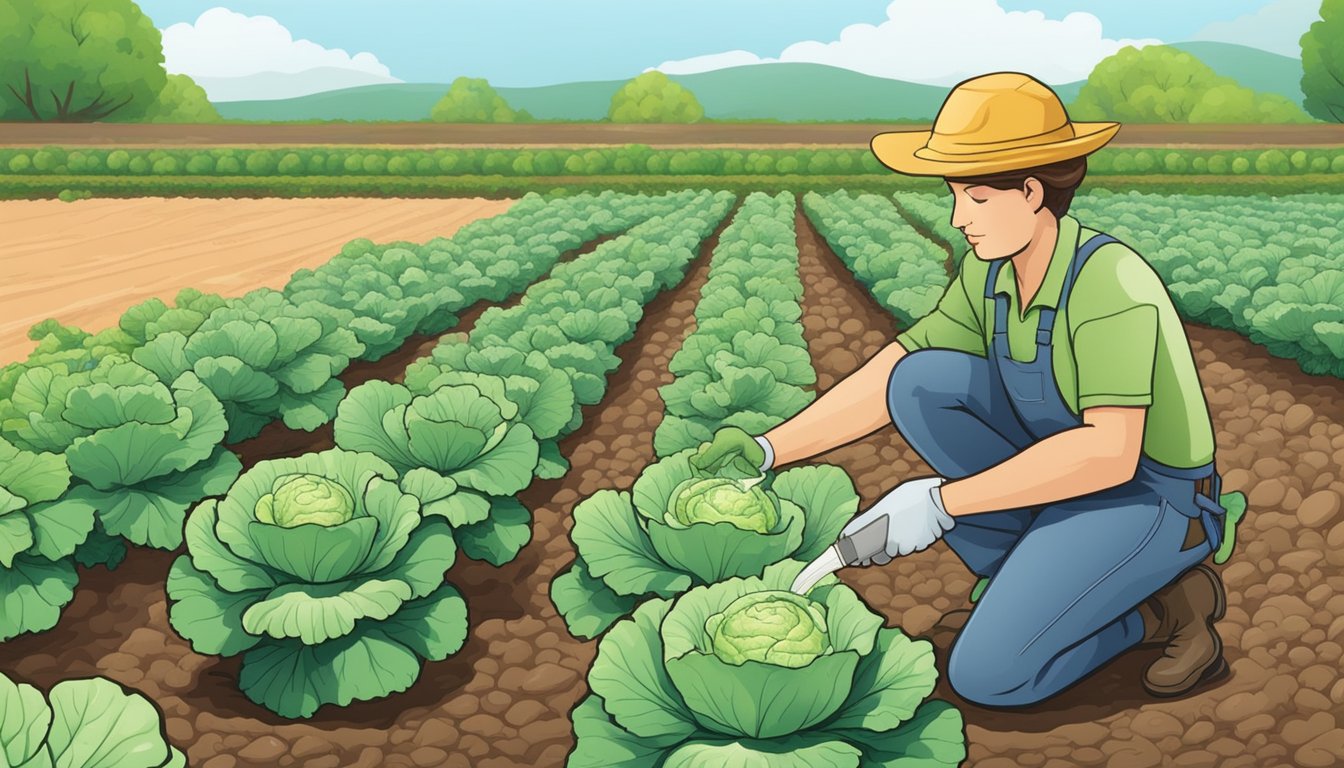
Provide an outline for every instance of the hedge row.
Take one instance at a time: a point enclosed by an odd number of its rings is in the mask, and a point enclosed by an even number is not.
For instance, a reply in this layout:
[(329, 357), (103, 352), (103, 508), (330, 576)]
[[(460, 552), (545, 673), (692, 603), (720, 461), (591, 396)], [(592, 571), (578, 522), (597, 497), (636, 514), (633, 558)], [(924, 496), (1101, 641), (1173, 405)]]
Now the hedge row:
[[(809, 149), (655, 149), (645, 145), (632, 144), (618, 147), (524, 148), (384, 149), (353, 147), (124, 149), (47, 147), (0, 149), (0, 175), (38, 176), (61, 175), (181, 177), (322, 177), (563, 176), (663, 176), (890, 175), (866, 147)], [(1226, 176), (1344, 173), (1344, 148), (1212, 150), (1156, 148), (1101, 149), (1088, 160), (1092, 174), (1190, 174)]]

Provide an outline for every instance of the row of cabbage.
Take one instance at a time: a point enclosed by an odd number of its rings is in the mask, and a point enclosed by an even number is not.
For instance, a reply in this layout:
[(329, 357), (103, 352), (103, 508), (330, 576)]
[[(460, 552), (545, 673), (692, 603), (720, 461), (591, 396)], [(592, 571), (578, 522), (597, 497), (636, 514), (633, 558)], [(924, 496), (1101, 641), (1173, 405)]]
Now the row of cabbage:
[(896, 193), (894, 199), (898, 210), (919, 227), (923, 229), (927, 236), (950, 253), (954, 262), (958, 263), (967, 249), (967, 242), (962, 232), (951, 224), (951, 212), (947, 203), (947, 195), (927, 193)]
[[(261, 289), (232, 300), (187, 289), (170, 306), (155, 298), (130, 308), (115, 326), (94, 335), (48, 321), (33, 328), (40, 345), (27, 361), (8, 365), (0, 376), (0, 587), (0, 640), (53, 627), (77, 584), (75, 564), (116, 566), (124, 555), (126, 542), (171, 550), (181, 545), (185, 511), (198, 500), (227, 492), (242, 466), (225, 444), (251, 437), (277, 416), (292, 428), (313, 429), (331, 420), (346, 392), (337, 375), (366, 350), (357, 335), (364, 306), (300, 295), (297, 302), (279, 291)], [(520, 289), (584, 237), (618, 230), (640, 218), (668, 212), (685, 202), (673, 196), (652, 199), (606, 194), (548, 201), (529, 195), (495, 223), (465, 227), (452, 239), (423, 250), (424, 268), (406, 267), (405, 248), (382, 249), (399, 285), (458, 284), (448, 292), (424, 290), (418, 296), (435, 295), (434, 307), (422, 315), (415, 329), (456, 322), (451, 312), (479, 299), (495, 300)], [(364, 258), (368, 245), (357, 243), (337, 258), (333, 272), (378, 271), (378, 261)], [(388, 289), (386, 285), (368, 284), (356, 288), (372, 295)], [(503, 250), (516, 258), (495, 258)], [(519, 228), (508, 236), (508, 222)]]
[(0, 765), (15, 768), (183, 768), (187, 763), (184, 755), (166, 740), (161, 710), (142, 695), (103, 677), (63, 680), (45, 694), (34, 686), (16, 682), (0, 672)]
[(732, 195), (690, 192), (676, 194), (677, 210), (637, 225), (624, 235), (554, 269), (550, 277), (531, 286), (515, 307), (488, 309), (468, 336), (457, 335), (408, 370), (406, 385), (373, 380), (354, 388), (337, 405), (333, 450), (260, 462), (239, 477), (224, 497), (195, 506), (186, 523), (187, 553), (175, 560), (167, 581), (170, 623), (201, 654), (242, 657), (238, 685), (250, 699), (285, 717), (309, 717), (321, 706), (378, 698), (407, 688), (417, 680), (424, 661), (439, 661), (460, 650), (468, 631), (467, 603), (445, 576), (459, 553), (496, 564), (508, 561), (530, 540), (531, 515), (516, 496), (538, 476), (557, 477), (566, 470), (553, 441), (579, 424), (578, 406), (601, 399), (606, 375), (618, 362), (611, 350), (631, 334), (648, 299), (683, 278), (698, 245), (731, 205)]
[(809, 191), (803, 198), (805, 212), (838, 256), (881, 305), (895, 316), (903, 326), (908, 326), (935, 308), (947, 284), (946, 254), (938, 245), (919, 234), (899, 212), (890, 198), (868, 194), (853, 196), (843, 191), (825, 195)]
[[(603, 489), (576, 504), (572, 532), (576, 561), (552, 581), (550, 597), (573, 635), (586, 639), (604, 634), (588, 677), (590, 693), (572, 712), (576, 741), (568, 766), (603, 766), (899, 765), (916, 758), (929, 765), (957, 765), (966, 757), (960, 714), (944, 701), (926, 701), (938, 679), (929, 642), (911, 640), (862, 603), (855, 593), (832, 576), (804, 597), (787, 590), (803, 566), (833, 542), (860, 504), (853, 482), (839, 466), (813, 465), (762, 474), (734, 466), (705, 470), (693, 460), (699, 447), (723, 421), (704, 420), (691, 431), (678, 426), (655, 439), (660, 460), (644, 468), (630, 490)], [(759, 360), (774, 383), (795, 388), (802, 397), (783, 408), (757, 411), (744, 429), (767, 429), (806, 405), (808, 394), (797, 388), (814, 378), (801, 333), (793, 197), (750, 195), (720, 239), (696, 313), (697, 328), (672, 360), (680, 378), (663, 389), (669, 422), (681, 407), (667, 392), (690, 379), (689, 397), (712, 395), (732, 371), (747, 367), (762, 333), (793, 342), (773, 345)]]
[(1340, 195), (1309, 195), (1274, 198), (1257, 197), (1165, 196), (1130, 193), (1121, 195), (1090, 195), (1076, 200), (1071, 211), (1088, 226), (1108, 232), (1141, 253), (1163, 277), (1180, 313), (1193, 320), (1237, 331), (1281, 357), (1295, 359), (1306, 373), (1344, 376), (1344, 200)]
[(709, 441), (716, 429), (726, 425), (739, 427), (751, 434), (761, 434), (803, 409), (814, 397), (805, 387), (817, 382), (801, 327), (803, 285), (798, 275), (798, 253), (794, 226), (795, 197), (787, 192), (774, 197), (753, 192), (720, 238), (695, 312), (696, 327), (670, 361), (669, 369), (677, 378), (658, 390), (667, 410), (655, 433), (654, 449), (660, 457)]

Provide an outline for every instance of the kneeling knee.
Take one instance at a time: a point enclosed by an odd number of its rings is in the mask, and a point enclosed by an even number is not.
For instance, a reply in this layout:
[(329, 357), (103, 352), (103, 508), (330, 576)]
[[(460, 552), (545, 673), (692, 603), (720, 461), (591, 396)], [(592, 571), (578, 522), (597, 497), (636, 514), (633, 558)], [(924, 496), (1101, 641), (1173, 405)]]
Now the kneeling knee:
[(967, 363), (960, 359), (968, 354), (946, 349), (927, 348), (908, 353), (897, 362), (890, 375), (888, 383), (888, 401), (893, 411), (900, 412), (905, 405), (920, 408), (936, 407), (945, 404), (949, 399), (964, 397), (967, 390), (966, 374), (962, 370)]
[(964, 634), (953, 646), (948, 662), (947, 676), (950, 687), (962, 698), (975, 704), (987, 707), (1018, 707), (1037, 703), (1048, 696), (1035, 685), (1038, 671), (1027, 658), (1004, 652), (1001, 647), (995, 648), (992, 642), (978, 642), (973, 636), (967, 644)]

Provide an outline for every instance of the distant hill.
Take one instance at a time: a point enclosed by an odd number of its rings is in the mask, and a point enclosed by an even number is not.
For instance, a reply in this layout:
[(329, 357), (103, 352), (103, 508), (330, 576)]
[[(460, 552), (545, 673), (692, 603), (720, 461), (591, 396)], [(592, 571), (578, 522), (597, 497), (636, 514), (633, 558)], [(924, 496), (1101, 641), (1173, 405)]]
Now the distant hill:
[(1300, 85), (1302, 74), (1302, 61), (1298, 59), (1239, 44), (1197, 41), (1174, 44), (1170, 46), (1190, 53), (1198, 58), (1219, 74), (1236, 80), (1242, 85), (1254, 90), (1284, 95), (1300, 105), (1304, 98)]
[(213, 103), (233, 102), (244, 99), (257, 100), (290, 99), (307, 95), (372, 85), (382, 85), (402, 83), (399, 79), (360, 71), (333, 67), (320, 67), (296, 73), (266, 72), (246, 76), (229, 78), (199, 77), (193, 78), (207, 93)]
[[(713, 119), (802, 121), (932, 120), (950, 89), (876, 77), (824, 65), (801, 63), (765, 63), (670, 77), (693, 91), (706, 110), (706, 116)], [(377, 120), (410, 121), (427, 119), (433, 105), (447, 92), (448, 84), (391, 83), (339, 89), (287, 99), (214, 102), (224, 118), (250, 120)], [(1300, 103), (1301, 61), (1242, 45), (1212, 42), (1185, 42), (1172, 46), (1192, 53), (1218, 72), (1256, 90), (1282, 94)], [(625, 80), (614, 80), (519, 88), (498, 88), (499, 93), (516, 109), (525, 109), (538, 119), (597, 120), (605, 117), (611, 97)], [(1073, 102), (1083, 82), (1052, 85), (1066, 104)]]
[[(790, 121), (931, 120), (947, 95), (948, 88), (874, 77), (830, 66), (800, 63), (772, 63), (737, 67), (696, 74), (669, 76), (694, 92), (711, 119), (774, 119)], [(255, 120), (420, 120), (428, 117), (432, 107), (447, 90), (448, 84), (386, 84), (343, 89), (289, 99), (222, 102), (215, 105), (224, 118)], [(516, 109), (525, 109), (539, 119), (597, 120), (605, 117), (612, 96), (625, 80), (557, 84), (526, 88), (498, 88), (500, 94)], [(1066, 103), (1076, 97), (1080, 82), (1054, 86)]]

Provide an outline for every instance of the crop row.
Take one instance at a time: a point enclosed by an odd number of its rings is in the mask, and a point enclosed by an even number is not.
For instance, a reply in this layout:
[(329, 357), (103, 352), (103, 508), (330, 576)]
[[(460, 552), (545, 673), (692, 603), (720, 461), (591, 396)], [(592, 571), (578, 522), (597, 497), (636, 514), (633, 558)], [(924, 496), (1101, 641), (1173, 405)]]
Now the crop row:
[(804, 197), (804, 209), (826, 241), (877, 301), (907, 327), (935, 307), (948, 281), (945, 265), (947, 255), (936, 244), (916, 232), (895, 207), (891, 199), (875, 195), (860, 195), (853, 197), (841, 191), (825, 196), (810, 191)]
[[(430, 177), (472, 175), (497, 176), (690, 175), (814, 175), (889, 174), (868, 149), (657, 149), (632, 143), (621, 147), (540, 148), (375, 149), (366, 147), (165, 149), (74, 149), (52, 146), (36, 149), (0, 149), (0, 174), (23, 176), (62, 175), (111, 176), (269, 177), (376, 176)], [(1344, 173), (1344, 153), (1339, 148), (1224, 150), (1199, 150), (1156, 148), (1105, 148), (1089, 157), (1089, 172), (1100, 175), (1156, 174), (1233, 176)]]
[[(0, 640), (53, 627), (78, 582), (75, 564), (116, 566), (125, 554), (125, 542), (167, 549), (181, 545), (185, 511), (199, 500), (227, 492), (242, 466), (225, 444), (250, 437), (277, 416), (293, 428), (312, 429), (332, 419), (346, 391), (336, 375), (366, 349), (356, 332), (373, 341), (386, 341), (378, 327), (361, 321), (368, 309), (341, 296), (292, 300), (280, 291), (262, 289), (232, 300), (186, 289), (172, 307), (155, 298), (128, 309), (116, 326), (93, 335), (49, 320), (29, 332), (40, 344), (27, 361), (8, 365), (0, 374), (0, 488), (11, 501), (0, 511)], [(385, 247), (371, 263), (361, 257), (373, 247), (366, 240), (353, 243), (332, 268), (350, 275), (353, 264), (372, 274), (385, 261), (397, 284), (419, 299), (416, 327), (451, 325), (456, 309), (486, 296), (495, 300), (520, 289), (553, 263), (561, 250), (590, 233), (612, 231), (640, 218), (671, 211), (689, 199), (640, 200), (614, 195), (544, 201), (533, 195), (494, 222), (465, 227), (450, 241), (438, 241), (424, 248)], [(517, 252), (517, 261), (496, 259), (498, 252)], [(410, 266), (420, 256), (428, 269)]]
[(798, 275), (798, 251), (794, 227), (795, 197), (784, 192), (773, 197), (758, 193), (750, 196), (721, 238), (695, 311), (696, 328), (671, 359), (669, 369), (678, 378), (658, 391), (668, 411), (655, 432), (654, 451), (661, 457), (708, 441), (720, 426), (735, 426), (759, 435), (800, 411), (814, 398), (812, 393), (804, 388), (817, 382), (800, 325), (803, 287)]
[(898, 210), (924, 231), (925, 235), (948, 251), (954, 263), (959, 262), (966, 249), (966, 241), (962, 232), (951, 224), (946, 194), (912, 193), (897, 193), (894, 198)]
[(1320, 195), (1268, 200), (1196, 196), (1168, 197), (1132, 193), (1083, 198), (1074, 205), (1075, 214), (1090, 225), (1113, 235), (1141, 253), (1159, 271), (1180, 312), (1189, 319), (1240, 332), (1279, 357), (1296, 359), (1304, 372), (1344, 377), (1344, 227), (1341, 223), (1341, 197)]

